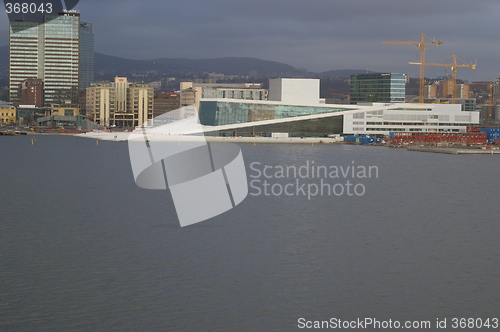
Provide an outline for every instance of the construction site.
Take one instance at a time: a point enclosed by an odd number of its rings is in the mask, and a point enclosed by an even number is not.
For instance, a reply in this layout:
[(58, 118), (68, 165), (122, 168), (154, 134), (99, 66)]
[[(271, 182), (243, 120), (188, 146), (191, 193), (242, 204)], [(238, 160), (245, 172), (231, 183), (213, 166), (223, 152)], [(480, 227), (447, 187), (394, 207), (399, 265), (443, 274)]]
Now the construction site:
[[(455, 55), (436, 61), (426, 62), (426, 51), (429, 46), (442, 46), (443, 41), (430, 40), (426, 35), (422, 33), (419, 40), (407, 41), (386, 41), (381, 43), (388, 45), (414, 45), (419, 52), (419, 62), (408, 62), (409, 65), (419, 65), (418, 97), (406, 101), (422, 103), (429, 103), (462, 104), (462, 111), (476, 111), (476, 99), (472, 98), (472, 92), (468, 83), (458, 82), (457, 77), (457, 68), (465, 68), (476, 69), (476, 64), (471, 62), (467, 63)], [(494, 97), (494, 87), (499, 88), (498, 78), (495, 82), (491, 81), (486, 85), (489, 91), (487, 96), (482, 96), (483, 103), (479, 109), (480, 115), (480, 124), (467, 127), (466, 133), (436, 132), (391, 132), (387, 143), (393, 145), (419, 145), (452, 146), (457, 145), (461, 146), (494, 145), (500, 145), (500, 126), (495, 126), (495, 121), (500, 120)], [(439, 66), (451, 70), (451, 77), (446, 77), (441, 80), (436, 80), (426, 83), (425, 72), (425, 66)]]

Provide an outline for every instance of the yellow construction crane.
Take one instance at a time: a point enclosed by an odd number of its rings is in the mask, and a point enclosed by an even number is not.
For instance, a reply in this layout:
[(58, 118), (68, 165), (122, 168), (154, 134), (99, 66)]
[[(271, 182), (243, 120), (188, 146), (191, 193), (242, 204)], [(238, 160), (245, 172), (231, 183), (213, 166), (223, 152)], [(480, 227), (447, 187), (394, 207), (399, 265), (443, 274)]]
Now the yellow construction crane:
[[(410, 45), (415, 45), (420, 51), (420, 63), (425, 63), (425, 50), (427, 45), (434, 45), (438, 46), (444, 43), (440, 41), (425, 42), (426, 35), (422, 32), (420, 41), (390, 41), (382, 42), (382, 44), (387, 44)], [(424, 99), (424, 86), (425, 82), (424, 69), (424, 65), (421, 65), (420, 68), (419, 92), (418, 101), (419, 103), (423, 103)]]
[[(476, 69), (476, 65), (472, 63), (470, 63), (466, 64), (463, 60), (459, 59), (456, 55), (452, 55), (451, 58), (453, 58), (453, 63), (449, 64), (443, 63), (432, 63), (418, 62), (420, 63), (413, 62), (409, 62), (409, 64), (414, 65), (427, 66), (425, 65), (436, 66), (443, 66), (447, 68), (451, 68), (452, 74), (452, 95), (451, 104), (455, 103), (456, 97), (456, 88), (457, 68), (460, 67), (469, 67), (473, 69)], [(461, 60), (460, 61), (464, 62), (464, 64), (457, 64), (457, 59)]]

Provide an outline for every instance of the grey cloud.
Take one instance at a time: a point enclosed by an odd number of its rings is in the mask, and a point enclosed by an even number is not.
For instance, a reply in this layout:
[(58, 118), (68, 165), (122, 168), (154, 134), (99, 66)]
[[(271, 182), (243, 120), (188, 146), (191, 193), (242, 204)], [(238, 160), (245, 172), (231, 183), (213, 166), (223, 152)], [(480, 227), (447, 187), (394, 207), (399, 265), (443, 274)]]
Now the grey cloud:
[[(408, 61), (416, 60), (418, 55), (413, 46), (381, 45), (384, 40), (417, 39), (419, 32), (443, 40), (444, 44), (438, 48), (430, 48), (427, 52), (429, 59), (456, 54), (468, 62), (478, 60), (478, 70), (467, 73), (465, 69), (459, 72), (459, 76), (475, 80), (490, 77), (497, 69), (495, 57), (499, 40), (496, 24), (500, 6), (497, 0), (472, 1), (458, 0), (352, 0), (348, 1), (320, 0), (263, 0), (245, 1), (223, 0), (150, 1), (110, 0), (81, 0), (78, 6), (82, 13), (82, 19), (95, 22), (96, 50), (103, 53), (137, 59), (150, 59), (166, 57), (208, 58), (230, 56), (247, 56), (285, 62), (296, 67), (319, 71), (350, 68), (405, 72), (415, 77), (419, 70), (408, 65)], [(427, 73), (433, 73), (435, 68), (427, 68)]]

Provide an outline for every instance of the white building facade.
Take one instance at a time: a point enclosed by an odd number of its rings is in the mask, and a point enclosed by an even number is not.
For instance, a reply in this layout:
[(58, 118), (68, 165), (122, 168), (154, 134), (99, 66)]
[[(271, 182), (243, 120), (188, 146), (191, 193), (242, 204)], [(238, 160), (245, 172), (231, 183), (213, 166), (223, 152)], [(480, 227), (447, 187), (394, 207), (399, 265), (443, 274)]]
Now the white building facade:
[(269, 79), (269, 101), (279, 101), (292, 104), (310, 104), (312, 105), (320, 103), (320, 79), (309, 79), (287, 78)]
[[(467, 126), (475, 125), (479, 123), (479, 112), (463, 112), (461, 104), (434, 104), (403, 103), (399, 104), (374, 104), (371, 106), (360, 106), (363, 107), (370, 107), (374, 109), (356, 113), (345, 114), (344, 119), (343, 134), (367, 134), (371, 135), (378, 134), (388, 135), (391, 132), (466, 132)], [(376, 110), (377, 107), (381, 109)]]

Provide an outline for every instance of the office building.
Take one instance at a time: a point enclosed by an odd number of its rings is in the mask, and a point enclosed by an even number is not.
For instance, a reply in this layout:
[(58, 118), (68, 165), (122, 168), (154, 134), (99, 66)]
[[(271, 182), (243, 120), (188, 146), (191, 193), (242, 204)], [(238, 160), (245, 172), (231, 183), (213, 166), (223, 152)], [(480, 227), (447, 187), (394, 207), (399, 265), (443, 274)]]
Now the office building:
[(38, 107), (44, 107), (45, 103), (44, 94), (44, 84), (43, 80), (31, 78), (26, 80), (22, 82), (21, 87), (21, 105), (32, 105)]
[(0, 102), (0, 125), (5, 125), (14, 124), (16, 121), (16, 108), (11, 104), (13, 103), (5, 102)]
[(452, 85), (453, 80), (450, 78), (448, 78), (439, 82), (439, 92), (440, 90), (439, 96), (442, 98), (451, 98), (452, 96), (453, 90), (452, 92), (453, 83)]
[(432, 83), (434, 84), (429, 84), (424, 86), (424, 98), (427, 99), (434, 99), (438, 98), (438, 91), (439, 84), (437, 83)]
[(180, 95), (176, 93), (156, 93), (154, 97), (154, 108), (153, 106), (154, 117), (156, 117), (170, 111), (175, 110), (179, 108), (180, 99)]
[(96, 123), (108, 127), (112, 126), (129, 127), (133, 127), (140, 126), (148, 120), (153, 118), (153, 107), (154, 89), (146, 83), (131, 83), (124, 77), (116, 77), (114, 82), (100, 82), (92, 83), (90, 87), (86, 89), (86, 105), (87, 115), (91, 117)]
[(73, 11), (60, 13), (56, 15), (48, 15), (44, 17), (45, 23), (39, 24), (34, 22), (16, 21), (10, 23), (9, 44), (9, 53), (10, 57), (9, 74), (10, 101), (16, 104), (22, 104), (22, 83), (29, 79), (43, 80), (44, 90), (44, 105), (57, 104), (67, 104), (76, 106), (78, 102), (78, 91), (88, 84), (92, 77), (94, 69), (93, 54), (93, 31), (92, 23), (80, 22), (80, 13)]
[(459, 83), (457, 84), (452, 78), (447, 78), (447, 79), (440, 81), (439, 85), (440, 95), (441, 98), (452, 98), (453, 92), (453, 87), (454, 81), (455, 83), (455, 98), (470, 98), (470, 85), (467, 83)]
[(225, 84), (221, 83), (208, 83), (186, 82), (180, 82), (180, 107), (196, 104), (197, 110), (199, 107), (199, 102), (201, 98), (213, 98), (234, 99), (257, 100), (268, 100), (268, 91), (262, 88), (260, 83)]
[(180, 82), (180, 95), (179, 106), (182, 107), (192, 105), (196, 105), (197, 110), (199, 107), (199, 100), (201, 99), (203, 88), (194, 85), (198, 83), (190, 82)]
[(351, 75), (350, 90), (350, 95), (351, 103), (377, 102), (388, 103), (405, 103), (406, 81), (406, 75), (401, 73), (376, 73), (374, 74), (357, 74)]
[(470, 89), (470, 85), (467, 83), (462, 83), (460, 84), (456, 84), (456, 98), (459, 98), (466, 99), (471, 97)]

